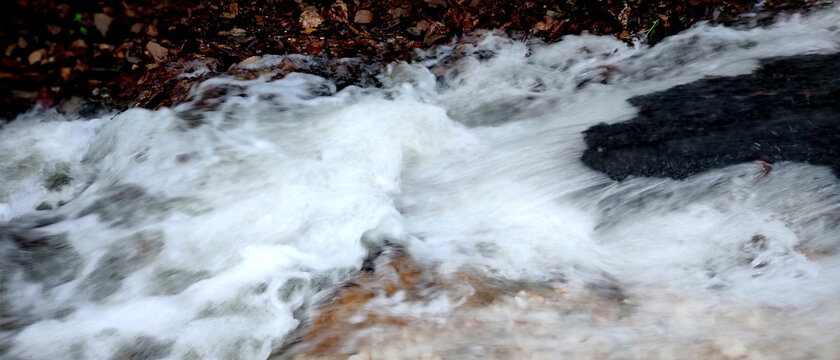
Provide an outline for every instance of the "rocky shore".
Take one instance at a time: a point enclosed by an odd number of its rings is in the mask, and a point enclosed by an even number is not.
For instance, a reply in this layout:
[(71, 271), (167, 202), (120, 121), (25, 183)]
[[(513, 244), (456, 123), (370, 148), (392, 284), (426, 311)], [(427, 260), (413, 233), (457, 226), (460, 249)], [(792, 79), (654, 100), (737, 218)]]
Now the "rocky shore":
[[(1, 118), (7, 120), (37, 104), (67, 112), (91, 113), (103, 108), (156, 107), (173, 105), (184, 100), (188, 89), (197, 82), (224, 73), (234, 65), (261, 55), (306, 54), (325, 60), (322, 67), (290, 70), (314, 72), (335, 78), (338, 59), (353, 58), (367, 64), (379, 64), (397, 60), (411, 60), (415, 49), (427, 48), (490, 30), (500, 31), (516, 38), (553, 42), (568, 34), (588, 33), (615, 36), (623, 40), (654, 42), (704, 20), (726, 23), (766, 21), (779, 12), (814, 5), (812, 0), (780, 0), (757, 3), (752, 0), (699, 0), (565, 1), (543, 0), (513, 2), (440, 0), (308, 1), (303, 0), (205, 1), (189, 0), (174, 2), (140, 0), (91, 2), (79, 0), (15, 0), (0, 17), (0, 42), (3, 48), (0, 70)], [(347, 76), (352, 81), (359, 76)]]

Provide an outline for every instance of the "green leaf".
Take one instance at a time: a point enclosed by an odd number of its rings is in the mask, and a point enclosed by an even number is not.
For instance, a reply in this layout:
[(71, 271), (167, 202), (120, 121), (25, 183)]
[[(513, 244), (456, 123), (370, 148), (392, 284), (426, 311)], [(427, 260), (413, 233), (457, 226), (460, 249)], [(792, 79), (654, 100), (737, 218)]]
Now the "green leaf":
[(82, 22), (83, 16), (83, 14), (81, 13), (75, 13), (73, 21), (76, 22)]
[(75, 30), (74, 29), (70, 29), (69, 31), (69, 35), (71, 35), (71, 36), (75, 34)]
[(85, 26), (81, 26), (79, 29), (79, 30), (82, 35), (87, 35), (88, 31), (88, 30)]

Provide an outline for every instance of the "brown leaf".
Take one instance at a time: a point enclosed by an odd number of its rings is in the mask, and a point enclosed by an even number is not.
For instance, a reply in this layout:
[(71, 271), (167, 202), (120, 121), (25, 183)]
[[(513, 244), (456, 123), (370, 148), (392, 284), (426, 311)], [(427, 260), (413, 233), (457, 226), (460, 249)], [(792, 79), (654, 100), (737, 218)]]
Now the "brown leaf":
[(349, 22), (349, 14), (347, 5), (343, 1), (337, 0), (331, 7), (331, 13), (337, 20), (345, 23)]
[(426, 4), (427, 2), (430, 7), (441, 7), (445, 8), (449, 5), (447, 1), (448, 0), (425, 0)]
[(147, 51), (151, 54), (155, 61), (156, 62), (162, 62), (167, 58), (168, 54), (168, 49), (160, 45), (153, 41), (149, 41), (146, 46)]
[(406, 30), (412, 35), (417, 36), (423, 36), (423, 35), (429, 27), (429, 22), (425, 20), (421, 20), (416, 25), (412, 27), (410, 27)]
[(30, 65), (34, 65), (34, 64), (42, 61), (47, 52), (47, 50), (43, 48), (34, 51), (28, 55), (28, 61)]
[(87, 46), (86, 42), (82, 39), (78, 39), (74, 41), (73, 41), (70, 46), (71, 48), (82, 49), (87, 48)]
[(232, 19), (237, 17), (239, 13), (238, 4), (234, 2), (229, 5), (229, 11), (227, 12), (223, 12), (220, 16), (227, 19)]
[(94, 14), (94, 22), (95, 26), (100, 33), (105, 37), (107, 33), (113, 20), (111, 17), (103, 13)]
[(373, 17), (371, 11), (367, 10), (361, 10), (357, 11), (354, 18), (354, 22), (361, 24), (367, 24), (371, 22)]
[(62, 79), (65, 81), (69, 81), (72, 74), (72, 68), (68, 67), (62, 67), (60, 70), (60, 74)]
[(136, 17), (136, 15), (135, 11), (128, 6), (125, 1), (122, 1), (121, 3), (124, 9), (124, 12), (127, 17), (132, 17), (130, 18)]
[(157, 25), (151, 24), (147, 26), (146, 30), (146, 34), (150, 36), (157, 36), (158, 34), (158, 30), (156, 26)]
[(307, 28), (316, 28), (324, 21), (323, 17), (319, 13), (318, 8), (312, 6), (308, 6), (303, 12), (300, 17), (300, 22), (302, 27)]
[(46, 26), (49, 33), (54, 36), (59, 34), (60, 33), (62, 29), (60, 26), (48, 24), (47, 26)]

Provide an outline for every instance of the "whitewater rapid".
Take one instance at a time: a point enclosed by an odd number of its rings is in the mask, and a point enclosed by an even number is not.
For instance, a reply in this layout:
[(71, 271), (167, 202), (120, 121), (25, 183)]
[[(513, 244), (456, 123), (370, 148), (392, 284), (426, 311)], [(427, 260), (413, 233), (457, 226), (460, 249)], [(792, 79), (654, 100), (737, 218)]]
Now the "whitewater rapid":
[[(341, 89), (319, 76), (293, 73), (278, 81), (214, 78), (197, 86), (190, 103), (155, 111), (136, 109), (89, 119), (65, 116), (50, 110), (30, 112), (0, 129), (0, 356), (9, 359), (265, 359), (277, 352), (313, 306), (358, 273), (369, 251), (395, 243), (441, 278), (467, 269), (498, 279), (586, 285), (606, 282), (617, 285), (639, 311), (613, 323), (594, 323), (581, 318), (550, 323), (555, 334), (590, 334), (617, 348), (685, 346), (711, 330), (732, 335), (747, 343), (762, 340), (762, 330), (747, 331), (734, 325), (698, 327), (706, 313), (711, 319), (737, 307), (741, 311), (775, 310), (773, 321), (801, 335), (802, 358), (828, 358), (838, 350), (840, 271), (840, 182), (828, 168), (783, 162), (761, 177), (761, 165), (748, 163), (715, 170), (683, 180), (632, 178), (619, 183), (585, 167), (579, 159), (585, 148), (581, 132), (594, 124), (625, 121), (637, 113), (625, 100), (707, 77), (750, 73), (762, 58), (840, 51), (840, 7), (832, 6), (805, 16), (793, 15), (761, 28), (729, 28), (702, 24), (653, 46), (630, 46), (610, 37), (570, 36), (555, 44), (524, 43), (488, 34), (473, 45), (444, 46), (423, 54), (418, 62), (390, 64), (379, 77), (381, 87)], [(412, 316), (446, 318), (459, 304), (456, 298), (396, 309)], [(566, 335), (542, 354), (574, 354), (579, 358), (594, 358)], [(618, 357), (647, 358), (629, 350)]]

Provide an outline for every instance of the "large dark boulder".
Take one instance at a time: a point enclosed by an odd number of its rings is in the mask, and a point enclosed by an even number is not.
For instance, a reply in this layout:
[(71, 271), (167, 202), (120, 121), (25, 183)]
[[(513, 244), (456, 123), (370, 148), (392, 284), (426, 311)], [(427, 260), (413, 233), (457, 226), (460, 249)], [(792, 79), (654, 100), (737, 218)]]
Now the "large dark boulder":
[(630, 176), (683, 178), (712, 169), (734, 164), (759, 160), (771, 163), (777, 161), (795, 161), (831, 167), (836, 174), (840, 174), (840, 54), (819, 55), (815, 54), (765, 60), (759, 70), (747, 75), (704, 79), (659, 92), (632, 98), (628, 101), (639, 109), (639, 114), (631, 120), (611, 125), (601, 124), (591, 127), (583, 133), (588, 147), (581, 158), (585, 164), (617, 180)]

